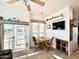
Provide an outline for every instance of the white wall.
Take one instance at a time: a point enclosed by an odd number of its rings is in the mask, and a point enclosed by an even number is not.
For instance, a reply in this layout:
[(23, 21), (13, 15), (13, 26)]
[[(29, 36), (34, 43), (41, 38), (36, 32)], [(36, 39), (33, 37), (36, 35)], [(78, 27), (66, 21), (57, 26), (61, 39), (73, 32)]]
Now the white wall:
[[(69, 40), (70, 36), (70, 32), (69, 23), (70, 25), (69, 21), (72, 15), (70, 17), (70, 10), (72, 10), (68, 7), (65, 8), (59, 11), (54, 14), (50, 15), (52, 16), (47, 17), (48, 19), (52, 17), (53, 16), (57, 16), (61, 14), (65, 15), (64, 16), (64, 17), (65, 18), (61, 19), (56, 18), (58, 19), (52, 19), (54, 20), (47, 21), (47, 25), (51, 24), (49, 25), (51, 25), (51, 29), (46, 29), (46, 35), (51, 38), (51, 37), (55, 37), (63, 40), (69, 41), (70, 39)], [(65, 21), (65, 29), (63, 30), (53, 30), (52, 27), (52, 23), (57, 22), (59, 21)]]
[[(73, 26), (73, 36), (72, 34), (73, 39), (74, 40), (70, 41), (70, 20), (73, 20), (74, 15), (73, 14), (73, 10), (69, 7), (67, 7), (59, 11), (54, 14), (53, 14), (50, 16), (45, 19), (47, 19), (51, 18), (53, 16), (57, 16), (61, 14), (65, 15), (64, 16), (64, 18), (60, 20), (59, 19), (55, 19), (48, 21), (47, 20), (47, 25), (51, 24), (49, 25), (51, 25), (51, 29), (47, 29), (46, 27), (46, 33), (47, 37), (52, 38), (50, 37), (55, 37), (55, 39), (53, 41), (53, 47), (56, 48), (56, 38), (62, 39), (63, 40), (68, 41), (68, 56), (70, 56), (73, 52), (73, 51), (77, 49), (77, 34), (78, 34), (77, 31), (78, 31), (76, 26), (76, 30)], [(59, 21), (65, 21), (65, 30), (53, 30), (52, 27), (52, 23), (57, 22)], [(75, 34), (76, 36), (74, 36)], [(75, 30), (74, 31), (74, 29), (75, 29)]]

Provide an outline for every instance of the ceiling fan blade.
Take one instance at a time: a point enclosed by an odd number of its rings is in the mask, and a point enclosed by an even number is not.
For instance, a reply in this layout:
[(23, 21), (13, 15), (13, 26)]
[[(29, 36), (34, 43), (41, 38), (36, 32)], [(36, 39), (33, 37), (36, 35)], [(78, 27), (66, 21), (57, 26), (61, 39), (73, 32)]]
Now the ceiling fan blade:
[(31, 9), (30, 5), (27, 5), (27, 10), (30, 11), (31, 11)]
[(12, 4), (20, 0), (7, 0), (7, 3)]
[(42, 1), (38, 0), (30, 0), (33, 2), (42, 6), (44, 6), (46, 4)]

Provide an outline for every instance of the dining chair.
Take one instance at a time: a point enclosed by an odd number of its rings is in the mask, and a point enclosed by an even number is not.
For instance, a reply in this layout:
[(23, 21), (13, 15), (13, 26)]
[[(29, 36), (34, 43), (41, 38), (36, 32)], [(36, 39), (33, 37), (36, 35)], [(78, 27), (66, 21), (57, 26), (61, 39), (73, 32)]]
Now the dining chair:
[(34, 43), (34, 47), (37, 48), (38, 48), (39, 44), (39, 43), (34, 35), (32, 38)]
[(50, 50), (52, 48), (52, 44), (54, 37), (52, 37), (46, 44), (47, 51), (48, 50)]

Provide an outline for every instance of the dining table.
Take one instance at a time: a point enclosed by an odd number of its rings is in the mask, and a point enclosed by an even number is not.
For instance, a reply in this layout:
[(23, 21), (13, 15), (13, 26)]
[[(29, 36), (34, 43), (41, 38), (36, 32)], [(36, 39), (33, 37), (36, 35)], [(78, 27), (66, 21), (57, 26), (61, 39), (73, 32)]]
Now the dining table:
[(40, 49), (45, 49), (46, 48), (46, 44), (49, 42), (49, 38), (45, 37), (41, 38), (39, 38), (38, 41), (39, 41), (39, 45)]

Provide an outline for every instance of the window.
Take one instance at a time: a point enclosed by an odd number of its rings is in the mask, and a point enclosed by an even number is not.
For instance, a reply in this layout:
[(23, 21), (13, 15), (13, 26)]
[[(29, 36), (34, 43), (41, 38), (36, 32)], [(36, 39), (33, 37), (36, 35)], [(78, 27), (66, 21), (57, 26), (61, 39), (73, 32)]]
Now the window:
[(45, 31), (44, 32), (45, 28), (45, 24), (39, 23), (32, 23), (32, 34), (33, 32), (32, 36), (34, 36), (38, 38), (38, 37), (42, 37), (46, 35), (44, 35)]
[(36, 37), (38, 37), (38, 23), (32, 23), (32, 32), (33, 34), (32, 35)]
[(38, 23), (32, 23), (32, 27), (33, 33), (37, 33), (38, 31)]
[(44, 28), (45, 30), (44, 24), (39, 24), (39, 37), (44, 37)]

